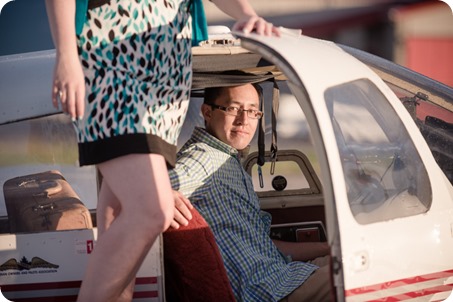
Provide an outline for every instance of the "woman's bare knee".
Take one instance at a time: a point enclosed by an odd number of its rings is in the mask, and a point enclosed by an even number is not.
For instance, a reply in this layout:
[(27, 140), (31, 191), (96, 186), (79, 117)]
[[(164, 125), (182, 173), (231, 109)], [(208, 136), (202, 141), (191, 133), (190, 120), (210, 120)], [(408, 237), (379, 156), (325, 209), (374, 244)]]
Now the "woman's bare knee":
[(154, 154), (134, 154), (115, 159), (111, 161), (98, 165), (101, 172), (104, 176), (103, 182), (107, 182), (112, 194), (116, 197), (120, 204), (121, 208), (121, 214), (129, 224), (127, 228), (134, 228), (136, 231), (141, 232), (140, 228), (148, 232), (162, 232), (168, 228), (173, 218), (174, 204), (173, 196), (165, 160), (162, 156)]
[(139, 213), (140, 218), (138, 220), (143, 222), (143, 228), (147, 230), (147, 232), (151, 231), (152, 232), (159, 232), (159, 233), (164, 231), (169, 227), (171, 222), (173, 218), (173, 207), (165, 207), (161, 208), (156, 205), (148, 211), (144, 210)]

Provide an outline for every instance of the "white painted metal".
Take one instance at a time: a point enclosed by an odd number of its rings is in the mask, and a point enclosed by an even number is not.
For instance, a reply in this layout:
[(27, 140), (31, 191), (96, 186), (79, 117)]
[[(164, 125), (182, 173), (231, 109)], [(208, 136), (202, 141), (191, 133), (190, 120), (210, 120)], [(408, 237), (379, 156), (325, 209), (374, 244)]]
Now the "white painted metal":
[[(19, 285), (32, 285), (36, 283), (43, 284), (43, 288), (53, 283), (58, 288), (25, 290), (13, 292), (4, 292), (4, 295), (14, 301), (14, 298), (51, 297), (70, 295), (77, 295), (79, 288), (65, 285), (82, 280), (90, 252), (94, 249), (97, 237), (97, 228), (92, 229), (50, 232), (19, 234), (10, 234), (0, 235), (0, 284), (4, 286), (12, 284)], [(163, 281), (162, 244), (160, 237), (153, 246), (144, 261), (137, 275), (139, 279), (151, 280), (150, 282), (136, 285), (135, 292), (154, 292), (158, 296), (145, 301), (164, 301)], [(27, 269), (5, 269), (5, 262), (20, 262), (25, 257), (28, 262), (33, 263), (32, 259), (38, 257), (46, 262), (50, 263), (48, 267), (36, 264)]]
[(26, 118), (33, 116), (45, 115), (58, 112), (52, 105), (51, 98), (51, 93), (53, 74), (53, 69), (55, 58), (55, 50), (48, 50), (0, 57), (0, 89), (1, 93), (0, 112), (0, 124)]

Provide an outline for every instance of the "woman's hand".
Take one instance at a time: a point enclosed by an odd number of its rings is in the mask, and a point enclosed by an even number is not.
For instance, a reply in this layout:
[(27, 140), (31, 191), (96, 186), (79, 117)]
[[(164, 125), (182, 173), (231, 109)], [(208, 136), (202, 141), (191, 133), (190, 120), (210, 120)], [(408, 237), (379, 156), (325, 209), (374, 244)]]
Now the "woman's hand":
[(187, 226), (189, 222), (192, 218), (191, 210), (193, 209), (193, 206), (188, 199), (179, 192), (174, 190), (173, 191), (175, 205), (174, 218), (170, 225), (172, 227), (178, 230), (180, 226)]
[(52, 93), (52, 102), (54, 107), (58, 109), (60, 104), (63, 112), (71, 116), (73, 120), (83, 118), (85, 107), (84, 99), (85, 101), (85, 87), (84, 76), (78, 56), (67, 54), (57, 55), (56, 63), (54, 71), (54, 75)]
[(236, 20), (236, 22), (232, 29), (232, 30), (241, 31), (246, 32), (244, 33), (256, 32), (257, 34), (269, 36), (273, 34), (280, 37), (280, 33), (279, 29), (272, 24), (260, 17), (258, 15), (250, 4), (248, 0), (211, 0), (215, 5), (224, 12)]
[(260, 35), (270, 36), (273, 34), (280, 37), (280, 32), (278, 28), (273, 25), (273, 24), (258, 16), (249, 16), (251, 17), (246, 17), (238, 20), (233, 27), (232, 31), (242, 31), (245, 33), (255, 32)]
[(60, 102), (62, 111), (70, 115), (73, 120), (83, 117), (85, 104), (84, 102), (85, 96), (85, 87), (83, 70), (78, 56), (74, 17), (75, 17), (75, 1), (51, 0), (46, 0), (46, 8), (53, 41), (56, 49), (56, 59), (52, 87), (52, 102), (54, 107), (58, 110)]

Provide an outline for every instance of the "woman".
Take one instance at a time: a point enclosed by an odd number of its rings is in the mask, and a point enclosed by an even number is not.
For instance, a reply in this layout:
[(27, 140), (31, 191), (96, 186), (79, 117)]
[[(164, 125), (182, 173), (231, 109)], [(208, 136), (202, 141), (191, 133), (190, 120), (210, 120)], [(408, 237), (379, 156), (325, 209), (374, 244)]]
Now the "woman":
[[(56, 60), (52, 91), (52, 100), (55, 107), (70, 115), (76, 128), (79, 145), (79, 165), (96, 165), (103, 177), (97, 208), (98, 241), (94, 252), (89, 258), (88, 266), (79, 294), (79, 301), (131, 301), (135, 276), (148, 251), (160, 233), (167, 229), (173, 219), (174, 199), (166, 167), (174, 167), (177, 138), (186, 113), (191, 83), (191, 33), (189, 7), (190, 0), (110, 0), (90, 0), (87, 13), (83, 17), (82, 26), (77, 34), (75, 23), (76, 1), (58, 0), (45, 0), (52, 34), (56, 50)], [(258, 16), (246, 0), (213, 0), (219, 8), (237, 20), (233, 30), (253, 31), (264, 35), (278, 34), (278, 30)]]

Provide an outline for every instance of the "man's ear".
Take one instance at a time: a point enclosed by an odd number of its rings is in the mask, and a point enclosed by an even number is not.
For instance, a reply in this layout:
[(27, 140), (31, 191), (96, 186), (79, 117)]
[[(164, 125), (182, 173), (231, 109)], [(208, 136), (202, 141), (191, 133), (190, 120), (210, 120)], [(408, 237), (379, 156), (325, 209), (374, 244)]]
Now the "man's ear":
[(202, 104), (201, 108), (201, 112), (205, 120), (206, 121), (210, 120), (212, 116), (212, 107), (206, 104)]

